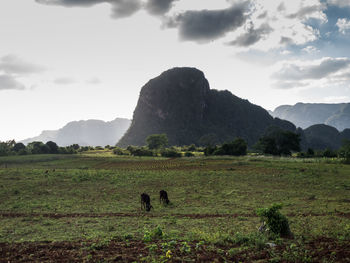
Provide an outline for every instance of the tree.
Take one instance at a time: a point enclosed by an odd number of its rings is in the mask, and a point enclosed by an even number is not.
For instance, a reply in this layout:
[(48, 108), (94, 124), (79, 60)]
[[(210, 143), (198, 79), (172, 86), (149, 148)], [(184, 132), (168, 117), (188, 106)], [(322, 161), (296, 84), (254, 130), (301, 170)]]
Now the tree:
[(300, 151), (300, 135), (290, 131), (286, 131), (279, 128), (275, 128), (269, 133), (260, 138), (256, 146), (257, 149), (261, 150), (264, 154), (281, 155), (291, 155), (291, 151)]
[(216, 150), (215, 150), (213, 154), (216, 155), (230, 155), (237, 156), (246, 155), (247, 153), (247, 144), (244, 139), (240, 138), (237, 138), (232, 141), (233, 142), (227, 143), (225, 143), (220, 147)]
[(40, 141), (36, 141), (29, 143), (27, 146), (28, 151), (33, 154), (42, 154), (49, 153), (50, 150), (48, 146), (42, 142)]
[(151, 135), (146, 138), (146, 142), (149, 149), (158, 149), (166, 146), (167, 144), (168, 146), (168, 139), (166, 134), (154, 134), (152, 135)]
[(22, 143), (17, 143), (13, 146), (13, 150), (18, 153), (20, 151), (25, 149), (27, 147)]
[(13, 140), (9, 140), (11, 141), (1, 142), (0, 143), (0, 156), (6, 156), (11, 154), (11, 151), (14, 145), (15, 145), (15, 141)]
[(54, 153), (58, 153), (58, 148), (59, 148), (57, 144), (56, 143), (52, 141), (49, 141), (45, 144), (47, 145), (49, 149), (49, 153), (56, 154)]
[(339, 157), (344, 158), (346, 159), (346, 163), (350, 164), (350, 140), (344, 140), (342, 146), (339, 150)]

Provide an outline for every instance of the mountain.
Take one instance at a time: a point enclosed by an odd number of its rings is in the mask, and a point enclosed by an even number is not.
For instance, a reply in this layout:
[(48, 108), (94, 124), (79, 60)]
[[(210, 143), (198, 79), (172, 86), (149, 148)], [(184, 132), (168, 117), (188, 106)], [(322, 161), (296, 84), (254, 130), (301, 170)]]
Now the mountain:
[(142, 87), (137, 105), (134, 112), (131, 126), (117, 145), (124, 147), (130, 145), (144, 145), (148, 135), (166, 133), (168, 137), (170, 145), (179, 145), (200, 144), (204, 139), (209, 137), (214, 138), (216, 143), (220, 143), (231, 140), (236, 137), (243, 137), (250, 146), (255, 143), (268, 127), (275, 125), (284, 129), (295, 131), (296, 127), (290, 122), (271, 117), (269, 113), (264, 109), (247, 101), (237, 97), (228, 91), (220, 91), (211, 89), (207, 80), (200, 70), (193, 68), (173, 68), (152, 79)]
[(316, 104), (308, 103), (298, 103), (293, 106), (289, 105), (285, 105), (277, 107), (274, 111), (270, 113), (273, 117), (276, 117), (290, 121), (297, 126), (302, 128), (306, 128), (316, 124), (324, 124), (332, 126), (336, 128), (340, 131), (350, 127), (350, 103), (332, 104), (324, 104), (320, 103)]
[(335, 150), (341, 147), (343, 140), (350, 140), (350, 129), (345, 129), (344, 131), (340, 132), (334, 127), (323, 124), (317, 124), (311, 126), (304, 130), (300, 132), (301, 136), (301, 145), (304, 150), (311, 148), (315, 150), (322, 150), (327, 148)]
[(48, 131), (43, 131), (39, 136), (32, 138), (27, 139), (22, 141), (22, 143), (26, 144), (30, 142), (37, 141), (41, 141), (45, 143), (48, 141), (52, 141), (56, 142), (60, 146), (66, 146), (74, 144), (78, 144), (82, 146), (96, 146), (115, 145), (118, 141), (123, 135), (129, 127), (131, 122), (130, 120), (121, 118), (116, 118), (115, 120), (107, 122), (100, 120), (88, 120), (74, 121), (67, 124), (62, 128), (58, 130)]

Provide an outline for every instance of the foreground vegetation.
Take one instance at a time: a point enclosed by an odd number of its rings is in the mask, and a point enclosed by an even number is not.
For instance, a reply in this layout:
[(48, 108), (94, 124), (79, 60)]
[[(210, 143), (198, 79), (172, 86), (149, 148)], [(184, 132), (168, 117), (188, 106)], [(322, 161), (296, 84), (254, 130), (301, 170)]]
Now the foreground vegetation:
[[(68, 261), (144, 261), (148, 262), (185, 261), (220, 261), (247, 262), (251, 261), (274, 262), (350, 262), (350, 253), (347, 249), (350, 243), (350, 165), (343, 164), (340, 158), (309, 158), (305, 159), (255, 156), (233, 157), (221, 156), (178, 158), (117, 156), (110, 150), (95, 150), (71, 155), (33, 155), (0, 157), (0, 253), (5, 261), (57, 261), (63, 257)], [(261, 223), (262, 208), (267, 208), (276, 203), (282, 204), (281, 212), (288, 221), (293, 237), (286, 238), (270, 233), (257, 231)], [(143, 191), (150, 195), (153, 208), (150, 212), (140, 211), (140, 195)], [(167, 190), (171, 204), (167, 206), (160, 205), (158, 197), (160, 189)]]

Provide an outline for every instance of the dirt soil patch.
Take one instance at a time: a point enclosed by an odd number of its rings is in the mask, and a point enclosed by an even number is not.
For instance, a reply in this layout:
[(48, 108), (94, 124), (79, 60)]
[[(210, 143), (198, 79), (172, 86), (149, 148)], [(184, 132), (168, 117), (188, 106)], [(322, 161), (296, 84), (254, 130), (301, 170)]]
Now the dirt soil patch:
[[(252, 248), (241, 249), (236, 245), (221, 245), (217, 246), (204, 244), (200, 244), (194, 241), (190, 243), (179, 241), (170, 249), (164, 247), (164, 241), (157, 241), (149, 243), (145, 243), (141, 241), (124, 241), (94, 242), (90, 241), (68, 242), (33, 242), (11, 243), (0, 243), (0, 262), (92, 262), (138, 262), (143, 261), (148, 262), (154, 259), (162, 259), (169, 262), (269, 262), (272, 258), (281, 262), (303, 262), (303, 258), (308, 258), (308, 262), (350, 262), (350, 241), (341, 241), (328, 238), (320, 238), (305, 243), (302, 247), (287, 245), (283, 245), (272, 248), (268, 246), (262, 249)], [(236, 249), (237, 253), (231, 253)], [(303, 253), (307, 250), (307, 254)]]

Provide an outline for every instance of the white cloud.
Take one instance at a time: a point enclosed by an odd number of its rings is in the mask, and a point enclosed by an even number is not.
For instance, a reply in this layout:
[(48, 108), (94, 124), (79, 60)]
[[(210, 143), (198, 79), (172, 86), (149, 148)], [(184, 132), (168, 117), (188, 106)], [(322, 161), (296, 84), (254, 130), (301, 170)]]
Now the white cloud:
[(276, 71), (270, 76), (274, 80), (273, 87), (281, 89), (288, 89), (302, 87), (309, 87), (317, 85), (329, 85), (329, 87), (336, 84), (339, 85), (350, 83), (350, 58), (335, 58), (325, 57), (321, 59), (312, 61), (290, 61), (282, 62), (276, 65)]
[(310, 54), (313, 53), (319, 52), (321, 51), (316, 48), (317, 47), (312, 46), (308, 46), (302, 49), (302, 51), (303, 51)]
[(346, 34), (347, 31), (350, 30), (350, 20), (349, 20), (345, 18), (343, 18), (339, 19), (341, 18), (338, 19), (336, 24), (340, 33), (345, 34)]
[(349, 96), (328, 96), (323, 99), (324, 102), (329, 103), (337, 103), (348, 102), (350, 100)]
[[(303, 45), (317, 40), (320, 36), (319, 30), (307, 24), (309, 19), (315, 19), (323, 23), (327, 22), (327, 17), (323, 10), (327, 9), (325, 4), (318, 0), (311, 0), (307, 1), (303, 0), (287, 1), (263, 0), (257, 0), (251, 3), (254, 3), (254, 10), (243, 27), (230, 37), (231, 38), (230, 43), (236, 43), (243, 36), (252, 36), (251, 28), (267, 28), (271, 29), (267, 31), (263, 31), (263, 37), (256, 37), (260, 35), (255, 33), (255, 42), (248, 47), (265, 51), (280, 48), (290, 45)], [(253, 27), (248, 25), (253, 24)]]
[(350, 6), (350, 0), (328, 0), (327, 3), (331, 5), (335, 5), (341, 7), (346, 7)]

